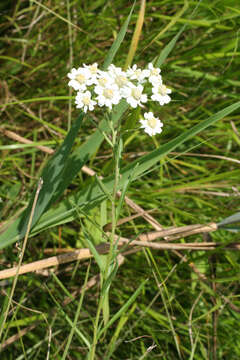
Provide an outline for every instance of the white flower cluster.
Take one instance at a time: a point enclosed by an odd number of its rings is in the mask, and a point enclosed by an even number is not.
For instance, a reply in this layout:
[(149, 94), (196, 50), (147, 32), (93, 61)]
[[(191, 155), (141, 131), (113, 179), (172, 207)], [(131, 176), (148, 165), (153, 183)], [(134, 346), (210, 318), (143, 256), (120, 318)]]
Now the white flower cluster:
[[(67, 75), (70, 80), (68, 85), (74, 88), (77, 92), (75, 101), (76, 107), (81, 109), (85, 112), (94, 110), (95, 105), (102, 107), (105, 106), (110, 109), (119, 103), (123, 97), (132, 108), (141, 107), (148, 101), (148, 96), (144, 92), (150, 88), (152, 101), (156, 101), (161, 105), (168, 104), (171, 100), (169, 95), (172, 91), (163, 84), (159, 68), (155, 68), (151, 62), (146, 69), (142, 70), (135, 65), (129, 67), (127, 71), (123, 71), (122, 69), (111, 64), (106, 71), (98, 70), (98, 63), (90, 65), (83, 64), (84, 67), (74, 68)], [(144, 113), (144, 119), (140, 120), (141, 126), (150, 136), (161, 133), (163, 124), (158, 118), (154, 116), (152, 112)]]

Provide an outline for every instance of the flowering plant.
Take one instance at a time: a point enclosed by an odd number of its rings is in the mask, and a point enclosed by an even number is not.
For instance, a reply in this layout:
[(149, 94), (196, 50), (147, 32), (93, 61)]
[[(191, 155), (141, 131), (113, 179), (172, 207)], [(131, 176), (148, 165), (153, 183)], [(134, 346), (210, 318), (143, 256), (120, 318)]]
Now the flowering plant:
[[(132, 9), (113, 44), (105, 58), (103, 67), (104, 71), (99, 69), (97, 63), (72, 69), (68, 74), (70, 86), (77, 92), (75, 100), (76, 106), (81, 112), (76, 121), (69, 125), (68, 134), (60, 146), (43, 169), (39, 183), (32, 195), (28, 206), (16, 220), (11, 219), (5, 231), (0, 234), (0, 249), (18, 241), (24, 240), (18, 265), (16, 279), (21, 265), (28, 238), (55, 226), (61, 225), (79, 218), (81, 223), (89, 219), (96, 225), (92, 231), (84, 231), (84, 226), (81, 227), (81, 244), (76, 241), (77, 245), (86, 245), (90, 250), (99, 266), (101, 281), (101, 289), (93, 332), (92, 342), (85, 336), (79, 332), (89, 352), (88, 360), (94, 360), (97, 343), (105, 334), (108, 327), (121, 317), (119, 325), (122, 321), (122, 317), (144, 287), (145, 282), (142, 283), (127, 302), (109, 321), (109, 311), (108, 296), (110, 287), (118, 267), (118, 247), (117, 224), (127, 191), (131, 183), (145, 174), (158, 164), (161, 159), (177, 147), (203, 130), (234, 111), (240, 107), (240, 101), (225, 108), (189, 129), (150, 152), (125, 165), (120, 161), (123, 148), (121, 134), (116, 126), (127, 107), (134, 108), (146, 108), (149, 101), (155, 101), (161, 106), (169, 103), (171, 91), (163, 82), (160, 67), (174, 47), (184, 28), (178, 32), (157, 58), (155, 64), (149, 63), (146, 69), (139, 69), (136, 64), (124, 71), (112, 64), (114, 57), (124, 38), (132, 13)], [(112, 149), (112, 156), (115, 169), (103, 180), (97, 177), (91, 182), (83, 182), (77, 191), (64, 193), (74, 178), (78, 176), (81, 169), (86, 171), (86, 164), (96, 153), (105, 137)], [(99, 123), (95, 132), (88, 137), (85, 142), (74, 148), (76, 138), (85, 114), (94, 110), (98, 106), (107, 110), (106, 117)], [(150, 136), (161, 133), (163, 125), (161, 120), (148, 108), (139, 120), (140, 127)], [(107, 255), (100, 255), (95, 246), (98, 240), (108, 242)], [(0, 331), (0, 339), (11, 304), (17, 279), (13, 285), (8, 305)], [(95, 218), (91, 219), (91, 210), (101, 205), (101, 222)], [(105, 232), (108, 219), (108, 205), (111, 201), (111, 232)], [(80, 311), (83, 298), (81, 294), (78, 311)], [(72, 329), (77, 329), (77, 317)], [(84, 297), (85, 286), (82, 292)], [(103, 322), (100, 318), (103, 313)], [(88, 271), (86, 277), (86, 282), (88, 277)]]
[[(105, 107), (112, 110), (113, 105), (117, 105), (124, 98), (131, 108), (142, 107), (148, 102), (148, 96), (147, 92), (151, 91), (150, 99), (157, 102), (162, 106), (172, 101), (170, 97), (171, 90), (163, 84), (160, 68), (155, 68), (152, 63), (149, 63), (147, 69), (138, 68), (136, 64), (124, 71), (121, 68), (111, 64), (106, 71), (98, 70), (98, 63), (90, 65), (83, 64), (83, 67), (73, 68), (68, 75), (69, 80), (68, 85), (78, 92), (75, 99), (76, 107), (83, 110), (85, 112), (94, 110), (95, 106)], [(148, 135), (152, 136), (162, 132), (163, 123), (158, 118), (154, 116), (152, 112), (144, 112), (144, 119), (140, 119), (141, 126)]]

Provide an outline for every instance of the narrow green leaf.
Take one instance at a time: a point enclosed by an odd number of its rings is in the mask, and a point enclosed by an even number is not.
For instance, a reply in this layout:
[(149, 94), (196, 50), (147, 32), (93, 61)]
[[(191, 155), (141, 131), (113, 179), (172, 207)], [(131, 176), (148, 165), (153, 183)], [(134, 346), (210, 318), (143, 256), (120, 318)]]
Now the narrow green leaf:
[(137, 303), (135, 302), (127, 313), (122, 315), (117, 325), (114, 333), (112, 337), (107, 350), (106, 351), (105, 355), (106, 359), (104, 360), (108, 360), (111, 358), (112, 354), (113, 353), (117, 342), (119, 338), (120, 333), (124, 327), (124, 326), (132, 314), (135, 310), (137, 305)]
[(227, 226), (222, 226), (219, 228), (230, 232), (236, 233), (240, 231), (240, 226), (234, 226), (236, 227), (229, 226), (231, 227)]
[(102, 259), (100, 255), (97, 251), (94, 245), (91, 240), (90, 240), (86, 231), (83, 231), (84, 235), (84, 239), (87, 244), (87, 246), (90, 250), (94, 257), (94, 258), (98, 265), (101, 272), (104, 272), (104, 264)]
[(70, 333), (68, 337), (68, 340), (65, 347), (63, 355), (61, 360), (65, 360), (67, 356), (69, 348), (70, 347), (75, 330), (77, 328), (77, 324), (80, 314), (84, 297), (85, 295), (86, 287), (89, 276), (90, 266), (90, 262), (89, 264), (86, 273), (83, 287), (82, 288), (80, 300), (78, 303), (77, 310), (75, 314), (73, 325), (71, 329)]
[[(102, 134), (103, 131), (107, 133), (109, 130), (108, 124), (106, 120), (102, 120), (99, 125), (100, 130), (97, 129), (88, 139), (85, 143), (76, 149), (70, 156), (66, 165), (66, 167), (62, 176), (61, 182), (57, 190), (53, 201), (55, 201), (63, 192), (68, 186), (76, 175), (78, 174), (82, 167), (91, 157), (96, 152), (98, 148), (101, 144), (104, 138)], [(125, 101), (121, 101), (113, 110), (112, 115), (112, 121), (115, 125), (128, 107), (128, 105)]]
[[(72, 148), (79, 129), (81, 125), (84, 114), (82, 113), (78, 118), (71, 128), (69, 132), (64, 141), (57, 152), (52, 156), (48, 163), (45, 167), (42, 174), (43, 185), (39, 194), (38, 201), (35, 209), (33, 218), (32, 223), (32, 227), (34, 226), (42, 214), (46, 209), (51, 202), (51, 200), (61, 180), (63, 170), (66, 165), (68, 157)], [(29, 216), (31, 212), (35, 195), (35, 191), (29, 204), (22, 217), (22, 221), (19, 223), (20, 227), (20, 237), (24, 236), (28, 222)]]
[(108, 67), (112, 62), (114, 58), (116, 53), (120, 46), (124, 38), (132, 15), (133, 9), (134, 9), (136, 0), (135, 0), (132, 7), (130, 12), (128, 16), (120, 30), (118, 34), (116, 39), (110, 49), (105, 59), (103, 66), (103, 70), (106, 70)]
[(155, 67), (160, 67), (164, 62), (174, 47), (177, 41), (184, 30), (186, 26), (187, 25), (184, 25), (175, 36), (165, 47), (162, 51), (158, 58), (157, 59), (155, 63)]
[(240, 212), (239, 212), (232, 215), (231, 216), (224, 219), (216, 225), (218, 225), (218, 227), (222, 227), (226, 225), (235, 223), (240, 222)]
[(8, 56), (0, 55), (0, 59), (5, 60), (6, 60), (17, 63), (26, 67), (31, 68), (32, 68), (32, 66), (24, 62), (23, 62), (20, 60), (19, 59)]
[(138, 164), (137, 163), (132, 172), (128, 178), (123, 185), (122, 192), (121, 190), (121, 195), (119, 201), (116, 211), (116, 218), (118, 221), (123, 204), (126, 193), (131, 183), (135, 173), (136, 169), (138, 166)]
[(111, 284), (113, 280), (116, 275), (118, 268), (118, 263), (115, 263), (113, 268), (111, 268), (111, 271), (109, 275), (105, 281), (103, 282), (102, 291), (103, 296), (108, 292)]
[(44, 101), (48, 101), (65, 100), (74, 99), (74, 97), (66, 96), (50, 96), (46, 97), (42, 97), (32, 98), (28, 99), (20, 100), (15, 101), (4, 104), (0, 104), (0, 108), (13, 105), (27, 103), (32, 103)]
[[(133, 180), (142, 175), (146, 171), (158, 163), (161, 158), (171, 152), (178, 146), (197, 134), (204, 129), (233, 112), (240, 107), (240, 102), (237, 102), (220, 111), (206, 120), (201, 122), (169, 142), (125, 167), (121, 172), (121, 177), (119, 183), (119, 189), (122, 189), (136, 165), (139, 164), (135, 171)], [(97, 184), (93, 184), (75, 194), (68, 197), (69, 198), (60, 203), (57, 207), (46, 212), (41, 218), (39, 222), (32, 231), (31, 235), (35, 235), (44, 229), (71, 221), (74, 219), (77, 214), (76, 208), (81, 208), (85, 211), (99, 204), (106, 199), (106, 195), (102, 191)], [(19, 232), (18, 228), (19, 220), (18, 218), (10, 227), (9, 229), (0, 235), (0, 248), (7, 246), (19, 239)], [(110, 192), (113, 189), (114, 177), (108, 177), (102, 181), (106, 187)], [(76, 203), (76, 207), (72, 206)]]
[(212, 125), (217, 121), (223, 118), (240, 107), (240, 101), (233, 104), (220, 111), (214, 115), (213, 115), (206, 120), (201, 122), (169, 142), (157, 149), (137, 160), (125, 168), (124, 169), (124, 175), (130, 172), (134, 166), (138, 163), (140, 164), (136, 170), (136, 176), (143, 174), (143, 172), (147, 170), (157, 163), (162, 157), (172, 151), (178, 146), (182, 144), (186, 141), (211, 125)]
[(72, 329), (74, 329), (74, 333), (75, 332), (77, 336), (78, 334), (79, 339), (83, 341), (88, 348), (89, 350), (91, 347), (89, 340), (87, 338), (77, 326), (74, 326), (74, 324), (70, 318), (64, 310), (63, 308), (58, 302), (55, 298), (50, 290), (46, 287), (51, 298), (54, 302), (62, 315), (71, 328)]
[(111, 193), (105, 186), (101, 179), (97, 176), (95, 176), (96, 181), (102, 191), (106, 196), (108, 199), (109, 200), (112, 202), (113, 200)]
[(134, 293), (128, 300), (115, 315), (112, 316), (112, 317), (106, 326), (102, 329), (101, 330), (98, 335), (98, 338), (100, 338), (103, 333), (121, 316), (123, 315), (135, 300), (142, 290), (148, 280), (146, 279), (138, 288)]

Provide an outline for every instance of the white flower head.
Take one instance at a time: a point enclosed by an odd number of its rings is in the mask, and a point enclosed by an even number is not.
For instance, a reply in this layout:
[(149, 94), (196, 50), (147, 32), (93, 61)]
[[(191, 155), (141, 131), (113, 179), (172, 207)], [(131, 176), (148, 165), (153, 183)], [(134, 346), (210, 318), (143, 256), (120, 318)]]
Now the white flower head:
[(131, 68), (130, 66), (126, 72), (127, 77), (131, 80), (137, 80), (139, 84), (140, 83), (143, 83), (148, 76), (149, 78), (150, 72), (150, 71), (146, 69), (144, 70), (137, 68), (137, 66), (135, 63)]
[(142, 93), (143, 91), (143, 86), (139, 84), (140, 85), (135, 86), (134, 84), (130, 83), (127, 86), (123, 88), (121, 93), (122, 95), (130, 105), (131, 107), (136, 108), (138, 105), (142, 107), (143, 105), (141, 104), (147, 102), (147, 95)]
[(79, 108), (83, 108), (83, 110), (86, 114), (87, 110), (91, 111), (93, 110), (95, 105), (96, 105), (96, 101), (95, 101), (91, 99), (91, 95), (90, 91), (85, 91), (87, 92), (78, 92), (76, 97), (75, 99), (75, 103), (78, 105), (75, 107)]
[(168, 94), (172, 93), (171, 92), (171, 89), (169, 89), (163, 84), (158, 84), (152, 88), (153, 95), (151, 97), (152, 100), (157, 101), (162, 105), (169, 103), (171, 100), (170, 96)]
[(144, 115), (144, 119), (141, 119), (140, 122), (142, 124), (141, 126), (148, 135), (152, 136), (162, 132), (162, 128), (163, 124), (159, 119), (160, 118), (154, 117), (154, 116), (152, 112), (145, 112)]
[(98, 95), (100, 90), (101, 91), (102, 87), (103, 88), (111, 86), (114, 82), (114, 80), (108, 73), (104, 71), (100, 71), (98, 76), (97, 79), (96, 85), (94, 89), (94, 90)]
[(102, 86), (95, 87), (95, 91), (98, 95), (96, 99), (98, 101), (98, 105), (101, 107), (105, 105), (107, 107), (111, 109), (113, 105), (117, 105), (121, 99), (121, 96), (118, 88), (116, 84), (111, 84), (108, 86), (100, 87)]
[(88, 69), (89, 70), (91, 75), (89, 79), (88, 80), (88, 85), (96, 84), (97, 82), (97, 78), (100, 72), (99, 68), (98, 70), (98, 65), (99, 64), (95, 63), (91, 65), (89, 65), (83, 64), (84, 68)]
[(70, 79), (68, 85), (74, 88), (74, 90), (81, 91), (82, 91), (86, 90), (86, 86), (90, 84), (88, 82), (91, 76), (89, 69), (80, 67), (80, 68), (77, 69), (73, 68), (70, 73), (67, 74), (67, 75)]
[(127, 77), (126, 71), (125, 73), (120, 67), (115, 67), (112, 63), (108, 68), (108, 73), (110, 77), (114, 80), (114, 82), (118, 87), (120, 89), (128, 85), (129, 81)]
[(149, 74), (149, 79), (148, 77), (149, 82), (153, 84), (153, 85), (157, 84), (156, 85), (162, 82), (162, 78), (160, 74), (161, 71), (160, 68), (155, 68), (152, 63), (150, 63), (148, 64)]

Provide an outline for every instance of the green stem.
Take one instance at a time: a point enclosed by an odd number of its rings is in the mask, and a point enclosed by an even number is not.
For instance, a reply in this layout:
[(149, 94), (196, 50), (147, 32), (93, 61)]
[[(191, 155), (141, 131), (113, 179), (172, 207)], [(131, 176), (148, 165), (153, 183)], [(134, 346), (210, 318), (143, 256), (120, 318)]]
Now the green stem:
[[(112, 229), (110, 239), (110, 245), (109, 252), (107, 258), (106, 264), (103, 275), (103, 281), (106, 280), (109, 274), (109, 270), (113, 256), (113, 252), (117, 220), (116, 215), (116, 204), (117, 192), (119, 177), (119, 163), (118, 148), (119, 144), (117, 136), (117, 131), (110, 125), (112, 132), (112, 140), (113, 154), (115, 173), (115, 177), (113, 190), (112, 203), (111, 202)], [(102, 310), (104, 298), (104, 294), (101, 293), (94, 325), (93, 343), (90, 352), (89, 356), (89, 360), (94, 360), (95, 356), (98, 339), (98, 331), (100, 315)], [(105, 290), (108, 291), (108, 289)]]
[(95, 320), (94, 325), (94, 331), (93, 340), (92, 349), (91, 347), (90, 353), (89, 360), (93, 360), (95, 359), (95, 355), (98, 338), (97, 339), (98, 331), (98, 326), (101, 312), (102, 308), (103, 300), (103, 294), (101, 294), (99, 303)]
[(115, 176), (114, 183), (111, 208), (112, 223), (112, 227), (110, 239), (110, 248), (109, 250), (107, 262), (105, 270), (105, 277), (109, 276), (108, 275), (108, 271), (112, 260), (113, 255), (113, 251), (115, 239), (115, 235), (117, 222), (116, 213), (116, 204), (117, 192), (119, 177), (119, 166), (118, 149), (118, 145), (119, 145), (117, 137), (117, 133), (113, 128), (112, 133), (113, 151)]

